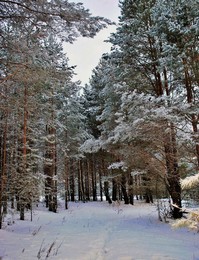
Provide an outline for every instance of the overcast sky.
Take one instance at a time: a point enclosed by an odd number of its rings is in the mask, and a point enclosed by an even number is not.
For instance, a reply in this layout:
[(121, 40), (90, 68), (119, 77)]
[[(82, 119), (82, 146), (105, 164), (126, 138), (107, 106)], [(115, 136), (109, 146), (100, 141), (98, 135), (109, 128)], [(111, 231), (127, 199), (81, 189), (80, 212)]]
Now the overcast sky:
[[(105, 43), (104, 40), (107, 40), (111, 32), (115, 31), (116, 26), (109, 26), (108, 28), (103, 30), (99, 33), (92, 39), (88, 38), (82, 38), (84, 37), (79, 38), (72, 44), (65, 44), (64, 50), (66, 51), (68, 56), (70, 60), (69, 65), (77, 65), (75, 71), (78, 75), (73, 78), (76, 80), (81, 80), (82, 84), (88, 83), (90, 77), (93, 69), (96, 67), (103, 53), (109, 52), (111, 46), (109, 43)], [(120, 14), (120, 10), (118, 6), (119, 0), (69, 0), (72, 2), (81, 2), (84, 4), (85, 8), (89, 9), (92, 14), (96, 16), (102, 16), (110, 19), (113, 21), (118, 22), (118, 17)]]

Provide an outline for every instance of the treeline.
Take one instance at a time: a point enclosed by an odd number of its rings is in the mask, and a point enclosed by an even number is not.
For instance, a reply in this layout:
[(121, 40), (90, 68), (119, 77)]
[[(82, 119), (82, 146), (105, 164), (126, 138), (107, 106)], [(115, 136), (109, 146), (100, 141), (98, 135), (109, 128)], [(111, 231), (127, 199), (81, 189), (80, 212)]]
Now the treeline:
[(65, 207), (68, 208), (68, 200), (102, 200), (104, 195), (109, 202), (123, 199), (126, 204), (132, 203), (135, 196), (145, 198), (146, 202), (153, 202), (153, 195), (157, 198), (170, 196), (173, 204), (178, 205), (173, 210), (173, 218), (182, 217), (181, 207), (182, 193), (180, 179), (188, 176), (197, 174), (199, 165), (198, 109), (199, 105), (199, 52), (198, 48), (199, 32), (199, 5), (198, 1), (148, 1), (124, 0), (120, 2), (121, 13), (116, 33), (112, 34), (109, 40), (112, 44), (112, 52), (103, 55), (98, 65), (93, 71), (89, 84), (85, 86), (83, 94), (79, 95), (80, 83), (73, 81), (74, 67), (69, 67), (67, 57), (62, 48), (62, 41), (72, 42), (79, 36), (92, 37), (111, 22), (106, 19), (92, 16), (81, 5), (63, 1), (44, 1), (40, 2), (26, 1), (0, 1), (0, 39), (1, 43), (0, 56), (1, 63), (0, 68), (0, 170), (1, 174), (0, 197), (0, 227), (2, 227), (3, 215), (8, 211), (8, 202), (19, 210), (21, 220), (25, 218), (25, 208), (30, 208), (41, 196), (45, 197), (46, 207), (53, 212), (57, 211), (57, 195), (65, 197)]
[[(50, 210), (56, 212), (57, 206), (57, 190), (58, 172), (64, 171), (63, 165), (66, 157), (77, 157), (79, 143), (83, 141), (88, 136), (82, 129), (84, 119), (80, 116), (81, 110), (81, 105), (78, 100), (78, 93), (81, 83), (72, 81), (72, 77), (74, 73), (74, 67), (68, 66), (68, 59), (62, 48), (63, 41), (72, 43), (78, 36), (89, 37), (94, 37), (96, 33), (108, 25), (110, 21), (101, 17), (94, 17), (80, 4), (71, 3), (67, 1), (53, 1), (0, 1), (0, 121), (0, 219), (0, 227), (1, 229), (3, 216), (7, 211), (7, 202), (12, 200), (12, 208), (16, 205), (20, 213), (20, 219), (24, 219), (25, 207), (30, 207), (32, 202), (38, 200), (44, 188), (46, 193), (46, 204)], [(58, 165), (62, 165), (60, 170)]]
[[(113, 173), (109, 178), (117, 183), (117, 176), (128, 179), (129, 174), (134, 179), (139, 178), (142, 182), (141, 186), (145, 186), (145, 196), (148, 201), (152, 200), (151, 193), (161, 197), (167, 193), (171, 198), (172, 203), (176, 205), (172, 212), (174, 219), (182, 216), (181, 206), (182, 197), (186, 192), (182, 194), (181, 178), (197, 175), (199, 167), (199, 136), (198, 132), (199, 114), (199, 52), (198, 45), (199, 41), (198, 20), (199, 15), (198, 11), (199, 5), (198, 1), (159, 1), (153, 0), (147, 1), (125, 0), (120, 2), (121, 13), (116, 33), (112, 34), (109, 40), (112, 45), (111, 53), (103, 55), (98, 65), (93, 71), (89, 86), (86, 87), (84, 95), (87, 103), (87, 121), (93, 137), (83, 144), (82, 150), (92, 153), (98, 153), (102, 150), (108, 153), (110, 158), (108, 167), (118, 174), (115, 178)], [(125, 181), (130, 192), (136, 188), (135, 180), (131, 181), (132, 185)], [(195, 181), (195, 190), (190, 191), (198, 197), (198, 181)]]

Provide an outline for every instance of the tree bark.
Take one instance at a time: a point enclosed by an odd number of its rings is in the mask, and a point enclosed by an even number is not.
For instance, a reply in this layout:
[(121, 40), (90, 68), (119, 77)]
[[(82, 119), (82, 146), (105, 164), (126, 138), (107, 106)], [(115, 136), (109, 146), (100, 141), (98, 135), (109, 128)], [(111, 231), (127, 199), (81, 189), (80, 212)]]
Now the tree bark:
[(167, 133), (167, 136), (165, 142), (165, 151), (167, 170), (167, 186), (168, 190), (173, 202), (177, 207), (174, 207), (173, 212), (173, 219), (177, 219), (182, 217), (182, 213), (180, 209), (182, 207), (181, 202), (181, 192), (180, 177), (177, 159), (177, 154), (176, 141), (173, 122), (170, 125), (170, 132)]
[(68, 160), (65, 156), (65, 161), (64, 176), (64, 182), (65, 180), (64, 184), (65, 184), (64, 186), (65, 190), (64, 194), (65, 198), (65, 209), (68, 209), (68, 174), (69, 176), (68, 169)]
[(44, 173), (46, 177), (45, 182), (45, 189), (46, 207), (48, 207), (50, 212), (51, 211), (56, 213), (57, 209), (57, 182), (56, 177), (57, 173), (56, 150), (55, 131), (54, 127), (50, 126), (46, 126), (47, 132), (46, 150), (44, 168)]
[(127, 204), (129, 204), (129, 198), (127, 193), (126, 184), (126, 178), (125, 173), (122, 173), (121, 180), (121, 188), (124, 199), (124, 203)]
[(70, 198), (73, 203), (75, 200), (75, 184), (74, 169), (74, 164), (73, 159), (70, 159), (70, 164), (69, 179), (70, 194)]
[(110, 205), (112, 202), (112, 201), (110, 197), (109, 188), (109, 183), (110, 182), (106, 181), (104, 183), (104, 191), (106, 199), (106, 201), (108, 201)]
[(112, 181), (112, 199), (113, 201), (117, 201), (118, 199), (117, 194), (118, 190), (118, 186), (117, 182), (115, 178), (113, 178)]
[(90, 177), (89, 172), (90, 174), (89, 167), (89, 162), (87, 158), (84, 163), (85, 173), (85, 196), (87, 201), (90, 201)]
[(96, 177), (97, 179), (96, 174), (96, 170), (95, 159), (94, 155), (92, 155), (91, 160), (91, 167), (90, 167), (92, 182), (92, 187), (93, 201), (97, 201), (97, 185), (96, 180), (97, 182)]
[(133, 181), (133, 177), (130, 173), (129, 176), (129, 192), (128, 190), (129, 196), (129, 201), (131, 205), (134, 205), (134, 196)]
[[(102, 179), (102, 170), (103, 166), (101, 165), (99, 165), (99, 180), (100, 194), (100, 200), (103, 201), (103, 194)], [(102, 159), (101, 163), (103, 164), (104, 162)]]

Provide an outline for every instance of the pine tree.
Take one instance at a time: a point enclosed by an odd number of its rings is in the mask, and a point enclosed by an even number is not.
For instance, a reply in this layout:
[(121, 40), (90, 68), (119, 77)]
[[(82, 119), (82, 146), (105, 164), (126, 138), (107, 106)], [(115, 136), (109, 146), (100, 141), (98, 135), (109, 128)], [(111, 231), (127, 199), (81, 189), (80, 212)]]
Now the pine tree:
[[(49, 95), (49, 88), (55, 85), (56, 89), (64, 85), (64, 81), (68, 82), (67, 78), (71, 79), (71, 70), (64, 61), (60, 46), (55, 53), (47, 51), (46, 44), (52, 35), (51, 41), (56, 36), (59, 42), (66, 41), (72, 43), (78, 36), (89, 37), (94, 37), (96, 33), (110, 24), (110, 21), (101, 17), (92, 17), (88, 10), (85, 9), (82, 4), (69, 3), (68, 1), (42, 1), (36, 2), (32, 1), (0, 1), (0, 24), (1, 28), (0, 37), (0, 42), (2, 47), (0, 51), (1, 66), (0, 79), (2, 88), (0, 93), (1, 97), (1, 123), (4, 127), (1, 132), (0, 152), (1, 156), (0, 159), (1, 171), (3, 168), (3, 177), (0, 184), (0, 209), (2, 209), (3, 203), (7, 189), (7, 183), (12, 179), (16, 183), (18, 178), (20, 185), (14, 189), (14, 184), (9, 188), (12, 193), (12, 198), (16, 195), (18, 200), (21, 195), (21, 219), (23, 219), (24, 206), (30, 202), (29, 198), (35, 195), (31, 194), (26, 201), (24, 201), (29, 189), (26, 184), (32, 182), (35, 176), (33, 175), (31, 181), (29, 179), (37, 161), (39, 170), (41, 170), (41, 150), (36, 152), (39, 145), (39, 141), (34, 139), (34, 134), (39, 125), (39, 137), (41, 137), (43, 131), (41, 126), (48, 125), (48, 131), (53, 131), (53, 137), (56, 133), (55, 122), (49, 126), (45, 119), (41, 116), (44, 111), (42, 100)], [(16, 122), (19, 122), (14, 132), (8, 127), (7, 123), (10, 118)], [(56, 98), (57, 90), (54, 90), (52, 98), (48, 100), (48, 108)], [(38, 115), (36, 112), (36, 117), (32, 116), (36, 110), (33, 106), (33, 101), (36, 101), (35, 105), (42, 114)], [(54, 169), (56, 169), (56, 147), (53, 147)], [(14, 148), (12, 144), (6, 142), (12, 135), (15, 143)], [(16, 107), (14, 109), (10, 109), (8, 113), (2, 109), (4, 106), (8, 108)], [(56, 118), (56, 111), (52, 111), (51, 118)], [(13, 170), (11, 176), (8, 176), (8, 168)], [(0, 227), (2, 223), (2, 210), (0, 211)], [(11, 158), (12, 165), (8, 165), (8, 158)], [(56, 180), (52, 179), (55, 183), (54, 190), (56, 190)], [(31, 161), (34, 156), (33, 165), (31, 165)], [(50, 147), (50, 140), (48, 140), (48, 146)], [(33, 157), (33, 150), (35, 154)], [(12, 152), (14, 150), (14, 156)]]
[(197, 108), (199, 103), (198, 92), (199, 77), (198, 70), (198, 29), (197, 31), (198, 23), (198, 14), (199, 3), (196, 1), (189, 1), (188, 3), (183, 1), (174, 1), (168, 5), (168, 1), (158, 1), (153, 11), (154, 20), (157, 22), (153, 32), (159, 38), (162, 43), (162, 55), (161, 66), (166, 66), (170, 72), (172, 78), (178, 88), (177, 93), (179, 94), (181, 89), (181, 99), (188, 104), (187, 108), (184, 112), (188, 122), (192, 124), (193, 132), (193, 139), (196, 147), (195, 152), (197, 160), (196, 165), (198, 165), (199, 159), (198, 135), (198, 117)]

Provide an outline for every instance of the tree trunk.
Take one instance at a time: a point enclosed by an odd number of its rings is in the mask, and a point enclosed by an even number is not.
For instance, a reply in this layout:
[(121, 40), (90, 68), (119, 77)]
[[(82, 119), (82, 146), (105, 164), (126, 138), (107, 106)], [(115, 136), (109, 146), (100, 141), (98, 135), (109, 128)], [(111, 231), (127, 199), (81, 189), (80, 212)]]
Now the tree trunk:
[(80, 163), (78, 159), (78, 163), (77, 161), (78, 165), (78, 170), (77, 168), (78, 175), (77, 173), (78, 181), (78, 200), (81, 201), (82, 201), (83, 196), (82, 196), (81, 181), (81, 176)]
[(5, 214), (7, 213), (7, 202), (6, 189), (7, 177), (6, 173), (7, 165), (7, 140), (8, 122), (8, 113), (6, 110), (5, 117), (5, 122), (4, 129), (2, 135), (2, 145), (1, 154), (2, 154), (1, 158), (2, 158), (0, 162), (1, 162), (0, 181), (0, 230), (2, 227), (3, 214)]
[(45, 189), (46, 207), (48, 207), (50, 212), (51, 211), (56, 213), (57, 209), (57, 182), (56, 177), (57, 173), (56, 150), (55, 130), (55, 128), (51, 126), (46, 126), (47, 133), (46, 144), (46, 150), (44, 168), (44, 173), (46, 177), (45, 182)]
[(110, 205), (112, 202), (112, 201), (110, 197), (109, 190), (109, 183), (110, 182), (106, 181), (104, 183), (104, 191), (106, 199), (106, 201), (108, 201)]
[(65, 175), (64, 179), (65, 183), (64, 181), (65, 187), (64, 185), (65, 191), (64, 193), (65, 197), (65, 209), (68, 209), (68, 160), (65, 156), (65, 168), (64, 177)]
[(182, 217), (182, 213), (180, 209), (182, 207), (181, 202), (181, 191), (180, 178), (177, 160), (177, 152), (175, 135), (173, 123), (170, 123), (170, 132), (167, 133), (167, 136), (165, 142), (165, 151), (167, 170), (167, 186), (168, 190), (173, 202), (176, 206), (173, 210), (173, 219), (177, 219)]
[[(20, 176), (21, 180), (19, 181), (23, 182), (24, 179), (25, 181), (27, 169), (27, 132), (28, 114), (28, 106), (27, 102), (28, 96), (27, 89), (27, 85), (25, 85), (24, 88), (24, 106), (23, 125), (23, 134), (22, 143), (23, 147), (22, 156), (22, 169), (18, 170), (20, 171)], [(20, 209), (20, 220), (24, 220), (25, 218), (25, 194), (23, 194), (23, 191), (21, 192), (20, 193), (19, 205)], [(22, 185), (23, 187), (23, 184)]]
[(118, 199), (117, 195), (118, 189), (118, 184), (115, 178), (113, 178), (112, 181), (112, 199), (113, 201), (117, 201)]
[(129, 193), (128, 191), (129, 195), (129, 200), (131, 205), (134, 205), (134, 197), (133, 182), (133, 177), (130, 173), (129, 176)]
[(83, 200), (81, 201), (85, 202), (85, 193), (84, 182), (83, 173), (82, 160), (79, 160), (78, 163), (78, 172), (79, 182), (78, 180), (79, 186), (79, 200)]
[(89, 168), (89, 163), (87, 159), (86, 159), (84, 163), (85, 173), (85, 196), (87, 201), (90, 201), (90, 178), (89, 171), (90, 173)]
[(20, 198), (20, 220), (25, 220), (25, 202), (24, 198)]
[[(103, 194), (102, 179), (102, 170), (103, 166), (101, 164), (99, 167), (99, 180), (100, 194), (100, 200), (103, 201)], [(103, 160), (101, 162), (103, 165)]]
[(69, 178), (70, 194), (70, 198), (73, 203), (75, 200), (75, 184), (74, 169), (74, 164), (73, 159), (70, 159), (70, 165)]
[(91, 173), (92, 183), (92, 187), (93, 201), (97, 201), (97, 190), (96, 175), (96, 170), (95, 159), (94, 155), (92, 155), (91, 160), (91, 168), (90, 166)]
[(124, 199), (124, 203), (127, 204), (129, 204), (129, 198), (127, 193), (126, 184), (126, 178), (125, 173), (122, 173), (121, 180), (121, 188)]

